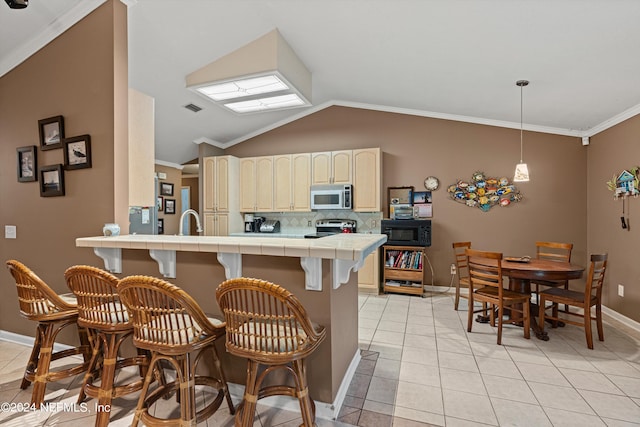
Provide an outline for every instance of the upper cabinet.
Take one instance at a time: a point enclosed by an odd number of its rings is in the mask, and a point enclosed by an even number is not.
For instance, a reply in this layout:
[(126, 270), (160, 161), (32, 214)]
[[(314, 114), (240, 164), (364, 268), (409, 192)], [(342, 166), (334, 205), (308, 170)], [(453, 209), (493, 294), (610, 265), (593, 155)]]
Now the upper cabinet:
[(274, 208), (273, 191), (274, 187), (273, 178), (273, 156), (264, 156), (262, 157), (245, 158), (240, 160), (240, 210), (243, 212), (273, 212)]
[(363, 212), (372, 212), (381, 210), (381, 154), (379, 148), (353, 150), (352, 154), (353, 158), (353, 181), (354, 201), (353, 210)]
[(283, 212), (288, 211), (310, 211), (310, 196), (311, 166), (311, 153), (294, 154), (278, 155), (273, 157), (274, 173), (274, 207), (275, 211)]
[(312, 153), (312, 184), (348, 184), (352, 183), (352, 150), (343, 150), (340, 151)]

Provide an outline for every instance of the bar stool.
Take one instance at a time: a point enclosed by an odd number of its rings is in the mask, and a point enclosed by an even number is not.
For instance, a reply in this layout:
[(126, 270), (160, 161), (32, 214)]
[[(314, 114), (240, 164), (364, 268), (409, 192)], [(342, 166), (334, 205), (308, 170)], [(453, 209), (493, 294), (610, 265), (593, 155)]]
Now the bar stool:
[[(118, 359), (119, 349), (124, 340), (133, 334), (133, 326), (126, 308), (121, 304), (117, 290), (119, 279), (111, 274), (98, 268), (80, 265), (71, 267), (65, 271), (65, 278), (68, 286), (77, 298), (78, 314), (78, 325), (89, 329), (93, 336), (93, 348), (91, 360), (78, 397), (78, 403), (82, 402), (86, 395), (98, 399), (98, 409), (95, 424), (97, 426), (107, 426), (111, 413), (103, 408), (110, 408), (113, 399), (138, 391), (142, 388), (143, 380), (134, 381), (126, 385), (114, 386), (116, 369), (139, 365), (141, 378), (145, 377), (150, 358), (140, 349), (138, 356)], [(100, 385), (96, 386), (92, 383), (101, 370)]]
[[(44, 400), (47, 383), (56, 381), (85, 372), (89, 364), (90, 354), (90, 344), (86, 329), (82, 327), (78, 327), (80, 346), (53, 353), (53, 347), (58, 333), (63, 329), (68, 326), (77, 324), (78, 313), (75, 296), (68, 294), (58, 295), (41, 279), (31, 270), (19, 261), (9, 260), (6, 264), (16, 283), (21, 316), (38, 323), (33, 348), (21, 384), (20, 388), (25, 389), (33, 382), (33, 387), (31, 403), (40, 408)], [(50, 371), (51, 362), (70, 356), (82, 354), (84, 359), (84, 363), (62, 370)]]
[[(300, 301), (287, 290), (278, 285), (262, 280), (247, 278), (235, 278), (224, 282), (216, 289), (216, 299), (225, 317), (227, 334), (226, 346), (228, 353), (248, 359), (246, 386), (243, 401), (236, 416), (235, 425), (245, 427), (253, 426), (257, 400), (266, 397), (276, 395), (285, 395), (298, 398), (304, 427), (315, 426), (315, 404), (309, 395), (306, 376), (306, 358), (315, 351), (326, 336), (325, 328), (312, 323)], [(292, 374), (295, 381), (295, 387), (284, 385), (261, 386), (266, 376), (277, 369), (282, 369)], [(260, 365), (267, 367), (261, 373), (257, 373)]]
[[(180, 288), (163, 280), (146, 276), (130, 276), (121, 280), (118, 286), (118, 293), (122, 302), (131, 314), (134, 328), (133, 340), (136, 347), (151, 351), (152, 357), (132, 423), (134, 427), (141, 421), (148, 426), (172, 426), (183, 427), (201, 422), (216, 412), (225, 397), (232, 415), (235, 411), (214, 342), (225, 335), (224, 323), (207, 317), (194, 299)], [(160, 419), (149, 414), (149, 407), (161, 397), (179, 389), (180, 419)], [(163, 360), (168, 362), (176, 371), (176, 380), (167, 384), (160, 385), (150, 393), (149, 386), (153, 379), (153, 369)], [(218, 390), (216, 398), (204, 408), (196, 412), (195, 385), (203, 385)], [(208, 349), (211, 353), (218, 378), (196, 375), (197, 364)]]

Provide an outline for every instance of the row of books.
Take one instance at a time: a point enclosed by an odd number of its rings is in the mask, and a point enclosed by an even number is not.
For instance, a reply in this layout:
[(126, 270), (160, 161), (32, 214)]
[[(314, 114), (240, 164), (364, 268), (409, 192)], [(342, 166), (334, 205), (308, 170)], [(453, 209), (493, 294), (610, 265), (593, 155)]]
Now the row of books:
[(403, 251), (387, 251), (387, 258), (386, 263), (387, 267), (413, 269), (422, 270), (422, 251), (413, 251), (405, 250)]

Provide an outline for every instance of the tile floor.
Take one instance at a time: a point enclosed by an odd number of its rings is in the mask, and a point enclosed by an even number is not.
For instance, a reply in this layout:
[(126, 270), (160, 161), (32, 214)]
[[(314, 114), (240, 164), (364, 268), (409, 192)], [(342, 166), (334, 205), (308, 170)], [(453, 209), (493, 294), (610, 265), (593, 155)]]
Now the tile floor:
[[(475, 322), (471, 333), (466, 333), (466, 300), (462, 300), (460, 310), (454, 312), (452, 295), (435, 293), (424, 298), (395, 295), (359, 295), (359, 304), (361, 361), (337, 421), (317, 419), (318, 427), (332, 426), (343, 427), (352, 425), (372, 427), (465, 426), (640, 426), (640, 334), (610, 320), (605, 325), (605, 342), (596, 341), (594, 350), (587, 350), (582, 328), (570, 326), (549, 330), (550, 341), (524, 340), (521, 328), (505, 326), (502, 346), (497, 346), (495, 328)], [(75, 402), (81, 378), (77, 377), (49, 386), (46, 398), (51, 404), (51, 412), (0, 412), (0, 426), (83, 426), (93, 424), (93, 401), (88, 401), (88, 412), (79, 406), (74, 413), (68, 406)], [(19, 390), (20, 380), (30, 349), (13, 343), (0, 342), (0, 402), (29, 402), (31, 389)], [(261, 406), (254, 426), (298, 427), (300, 420), (297, 414)], [(136, 401), (136, 393), (132, 397), (117, 399), (111, 417), (111, 426), (129, 426)], [(233, 420), (224, 406), (202, 426), (233, 426)], [(166, 414), (174, 410), (175, 398), (158, 404), (157, 413)]]

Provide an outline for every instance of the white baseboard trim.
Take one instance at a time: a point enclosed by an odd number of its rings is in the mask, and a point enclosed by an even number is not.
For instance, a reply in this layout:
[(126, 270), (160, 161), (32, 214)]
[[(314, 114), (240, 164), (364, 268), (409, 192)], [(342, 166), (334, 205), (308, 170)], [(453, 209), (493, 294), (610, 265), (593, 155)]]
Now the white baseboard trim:
[[(361, 358), (360, 350), (358, 348), (347, 370), (333, 402), (329, 403), (315, 401), (316, 409), (316, 417), (329, 420), (336, 420), (342, 405), (346, 396), (346, 393), (353, 377), (360, 362)], [(300, 412), (299, 404), (297, 400), (286, 396), (273, 396), (258, 400), (260, 404), (293, 412)], [(229, 391), (232, 396), (234, 403), (239, 403), (243, 397), (245, 386), (233, 383), (228, 383)]]
[[(28, 336), (15, 333), (4, 330), (0, 330), (0, 341), (4, 341), (11, 342), (29, 347), (33, 347), (36, 338)], [(74, 348), (73, 347), (65, 344), (55, 343), (53, 351), (55, 352)]]
[(621, 314), (603, 305), (602, 308), (602, 313), (618, 321), (628, 327), (640, 333), (640, 323)]

